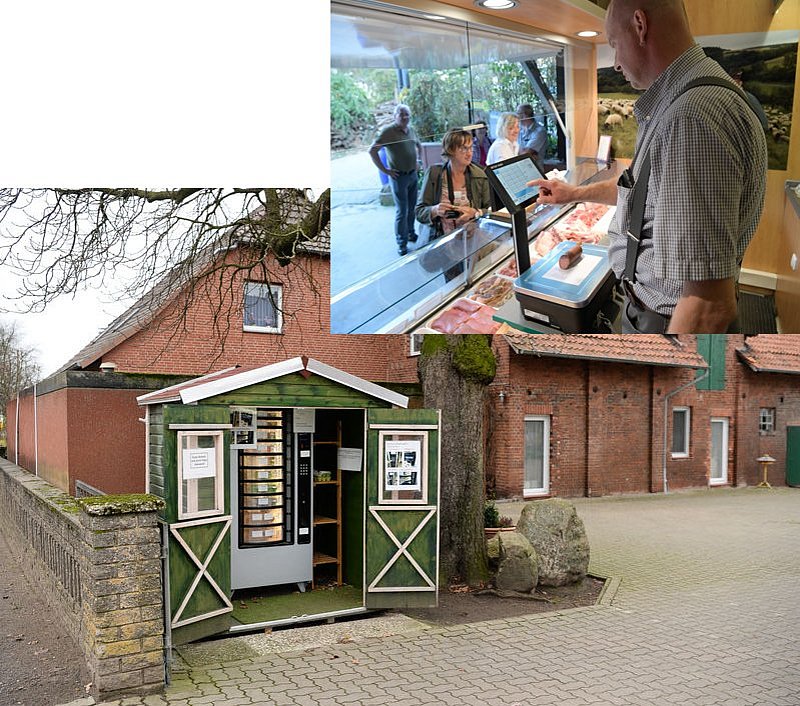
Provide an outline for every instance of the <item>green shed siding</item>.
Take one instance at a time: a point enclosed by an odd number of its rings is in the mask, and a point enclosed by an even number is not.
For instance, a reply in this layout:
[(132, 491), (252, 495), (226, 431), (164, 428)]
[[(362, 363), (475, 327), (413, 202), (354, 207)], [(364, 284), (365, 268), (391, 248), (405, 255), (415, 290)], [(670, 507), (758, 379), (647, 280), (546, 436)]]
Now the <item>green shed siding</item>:
[[(709, 376), (697, 384), (697, 390), (723, 390), (725, 386), (726, 350), (727, 335), (723, 334), (697, 334), (697, 351), (709, 365)], [(701, 375), (706, 371), (698, 371), (697, 376)]]
[[(178, 521), (177, 462), (177, 431), (168, 429), (171, 424), (230, 424), (230, 413), (227, 407), (219, 406), (168, 404), (163, 406), (163, 420), (161, 427), (163, 436), (162, 453), (162, 463), (164, 478), (164, 499), (166, 503), (164, 518), (167, 522), (173, 523)], [(225, 505), (224, 512), (230, 514), (230, 499), (227, 491), (229, 480), (229, 455), (226, 450), (223, 454), (224, 461)], [(230, 432), (225, 432), (225, 449), (230, 445)]]
[(164, 444), (163, 405), (152, 405), (149, 409), (149, 432), (148, 443), (149, 477), (149, 492), (167, 501), (163, 458)]

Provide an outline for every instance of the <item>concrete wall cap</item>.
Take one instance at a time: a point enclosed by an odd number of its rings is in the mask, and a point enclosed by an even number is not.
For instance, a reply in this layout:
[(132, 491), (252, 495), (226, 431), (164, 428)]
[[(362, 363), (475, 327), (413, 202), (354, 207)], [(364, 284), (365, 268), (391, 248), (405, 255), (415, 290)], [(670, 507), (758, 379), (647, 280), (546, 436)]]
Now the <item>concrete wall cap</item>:
[(77, 501), (88, 515), (103, 516), (144, 512), (155, 512), (165, 507), (165, 502), (157, 496), (148, 494), (121, 494), (117, 495), (94, 496), (85, 498), (81, 498)]

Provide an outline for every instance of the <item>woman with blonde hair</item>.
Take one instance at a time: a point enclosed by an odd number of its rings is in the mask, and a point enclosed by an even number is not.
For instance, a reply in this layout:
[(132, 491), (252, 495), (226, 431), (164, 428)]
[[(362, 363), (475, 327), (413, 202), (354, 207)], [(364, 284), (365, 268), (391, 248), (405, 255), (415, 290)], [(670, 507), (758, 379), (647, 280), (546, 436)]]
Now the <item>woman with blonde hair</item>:
[(519, 121), (517, 117), (514, 113), (507, 112), (502, 114), (497, 126), (497, 138), (490, 148), (486, 158), (486, 164), (489, 165), (518, 155), (519, 151), (519, 146), (517, 141), (519, 133)]

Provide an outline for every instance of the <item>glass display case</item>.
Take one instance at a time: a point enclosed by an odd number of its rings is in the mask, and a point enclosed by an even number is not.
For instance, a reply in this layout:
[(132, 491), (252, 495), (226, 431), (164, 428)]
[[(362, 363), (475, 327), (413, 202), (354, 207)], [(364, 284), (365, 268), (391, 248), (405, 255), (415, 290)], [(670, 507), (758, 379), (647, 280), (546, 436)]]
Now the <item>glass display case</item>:
[(254, 546), (288, 542), (292, 540), (292, 486), (291, 436), (290, 421), (285, 411), (260, 409), (256, 412), (257, 418), (254, 447), (241, 448), (238, 452), (239, 495), (241, 499), (239, 523), (239, 547)]
[[(469, 223), (454, 232), (428, 243), (331, 298), (331, 333), (407, 333), (418, 329), (431, 315), (473, 288), (514, 253), (510, 223), (499, 212)], [(528, 215), (528, 236), (529, 242), (576, 206), (538, 205)], [(612, 177), (606, 166), (592, 159), (582, 161), (564, 177), (573, 183), (583, 183)]]

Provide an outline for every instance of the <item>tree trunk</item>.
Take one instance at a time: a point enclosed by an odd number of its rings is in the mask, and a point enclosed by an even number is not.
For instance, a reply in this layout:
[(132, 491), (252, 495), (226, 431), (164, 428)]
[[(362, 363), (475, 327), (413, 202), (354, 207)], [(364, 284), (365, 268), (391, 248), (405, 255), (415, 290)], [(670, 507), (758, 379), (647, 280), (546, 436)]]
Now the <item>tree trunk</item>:
[(485, 499), (483, 444), (484, 398), (487, 384), (494, 378), (496, 362), (490, 346), (491, 337), (480, 335), (427, 335), (424, 339), (419, 365), (425, 407), (442, 410), (440, 481), (440, 578), (445, 583), (457, 578), (471, 585), (484, 584), (488, 577), (486, 547), (483, 529), (483, 510)]

